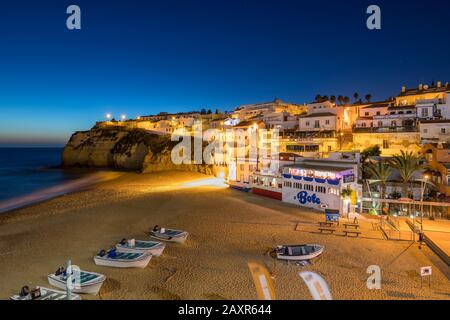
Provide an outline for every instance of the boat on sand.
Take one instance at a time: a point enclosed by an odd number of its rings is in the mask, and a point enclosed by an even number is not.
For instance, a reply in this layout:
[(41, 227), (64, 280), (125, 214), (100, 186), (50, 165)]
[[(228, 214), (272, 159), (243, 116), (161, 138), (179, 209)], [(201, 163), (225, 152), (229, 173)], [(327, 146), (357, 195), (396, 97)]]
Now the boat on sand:
[(175, 242), (180, 243), (185, 242), (189, 234), (188, 232), (180, 230), (170, 229), (161, 228), (157, 226), (155, 226), (150, 232), (150, 237), (151, 237), (155, 239), (164, 241), (169, 242)]
[(121, 268), (145, 268), (151, 260), (152, 256), (150, 253), (126, 252), (120, 252), (115, 249), (113, 249), (106, 252), (105, 250), (101, 250), (94, 258), (94, 261), (96, 265), (112, 267)]
[(324, 246), (319, 245), (315, 244), (309, 244), (305, 245), (290, 245), (278, 246), (276, 249), (277, 258), (281, 260), (294, 261), (302, 261), (314, 259), (322, 254), (324, 250)]
[(153, 241), (136, 240), (134, 239), (128, 240), (124, 239), (120, 242), (116, 246), (117, 251), (122, 252), (145, 253), (149, 253), (153, 256), (160, 256), (163, 252), (165, 248), (165, 244), (161, 242)]

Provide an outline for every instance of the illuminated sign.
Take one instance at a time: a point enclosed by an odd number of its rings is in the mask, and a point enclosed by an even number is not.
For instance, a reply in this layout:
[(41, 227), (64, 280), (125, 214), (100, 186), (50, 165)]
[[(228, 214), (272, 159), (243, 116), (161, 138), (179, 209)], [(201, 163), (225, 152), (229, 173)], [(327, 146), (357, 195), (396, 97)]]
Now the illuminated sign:
[(344, 175), (343, 178), (343, 183), (351, 183), (355, 182), (355, 176), (354, 174), (350, 174), (348, 175)]

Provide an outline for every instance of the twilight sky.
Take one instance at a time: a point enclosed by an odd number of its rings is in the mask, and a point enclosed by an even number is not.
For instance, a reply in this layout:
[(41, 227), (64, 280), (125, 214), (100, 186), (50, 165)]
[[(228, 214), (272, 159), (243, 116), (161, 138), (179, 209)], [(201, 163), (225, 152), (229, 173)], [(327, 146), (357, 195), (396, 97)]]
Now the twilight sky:
[[(450, 81), (450, 64), (449, 60), (450, 0), (417, 1), (399, 0), (394, 1), (336, 0), (309, 1), (267, 0), (107, 0), (16, 0), (0, 3), (0, 145), (63, 145), (74, 131), (88, 129), (107, 113), (131, 117), (163, 111), (174, 112), (205, 108), (230, 110), (241, 104), (273, 100), (275, 96), (294, 103), (310, 102), (316, 94), (352, 95), (356, 91), (361, 94), (372, 93), (375, 99), (382, 99), (399, 93), (402, 85), (412, 86), (439, 80)], [(80, 5), (82, 12), (82, 31), (69, 31), (66, 27), (66, 7), (71, 4)], [(378, 4), (382, 10), (382, 31), (369, 31), (366, 27), (366, 9), (371, 4)]]

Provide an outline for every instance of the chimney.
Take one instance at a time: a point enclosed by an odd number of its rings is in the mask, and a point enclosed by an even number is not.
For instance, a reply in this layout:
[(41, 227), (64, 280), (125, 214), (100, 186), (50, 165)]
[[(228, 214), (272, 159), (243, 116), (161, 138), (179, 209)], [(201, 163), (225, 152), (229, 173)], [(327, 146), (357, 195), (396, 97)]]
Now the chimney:
[(441, 88), (442, 86), (442, 82), (441, 81), (437, 81), (437, 88)]
[(406, 91), (406, 86), (402, 86), (402, 91), (400, 92), (405, 93)]
[(418, 88), (419, 90), (423, 90), (423, 84), (419, 84)]

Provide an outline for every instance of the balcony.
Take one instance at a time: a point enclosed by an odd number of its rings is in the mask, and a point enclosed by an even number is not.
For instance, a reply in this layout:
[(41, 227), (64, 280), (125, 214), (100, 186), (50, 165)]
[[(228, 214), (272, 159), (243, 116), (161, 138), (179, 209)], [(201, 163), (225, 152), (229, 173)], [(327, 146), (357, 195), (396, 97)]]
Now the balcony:
[(353, 133), (398, 133), (415, 132), (419, 132), (418, 128), (414, 126), (398, 126), (396, 127), (356, 127), (353, 129)]

